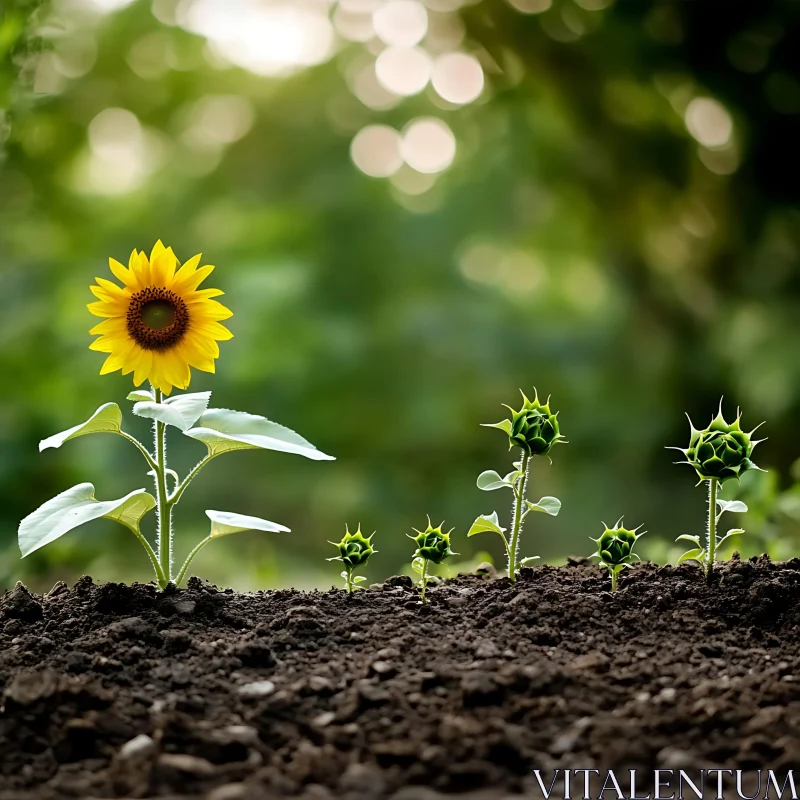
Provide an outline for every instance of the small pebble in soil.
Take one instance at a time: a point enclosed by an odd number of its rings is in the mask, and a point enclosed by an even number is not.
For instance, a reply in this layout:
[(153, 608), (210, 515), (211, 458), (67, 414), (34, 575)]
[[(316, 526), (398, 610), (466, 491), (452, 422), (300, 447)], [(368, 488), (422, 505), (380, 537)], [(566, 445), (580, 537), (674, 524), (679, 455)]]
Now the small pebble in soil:
[(239, 696), (246, 699), (256, 699), (266, 697), (274, 693), (276, 688), (274, 683), (269, 680), (261, 680), (245, 684), (239, 687), (236, 691)]

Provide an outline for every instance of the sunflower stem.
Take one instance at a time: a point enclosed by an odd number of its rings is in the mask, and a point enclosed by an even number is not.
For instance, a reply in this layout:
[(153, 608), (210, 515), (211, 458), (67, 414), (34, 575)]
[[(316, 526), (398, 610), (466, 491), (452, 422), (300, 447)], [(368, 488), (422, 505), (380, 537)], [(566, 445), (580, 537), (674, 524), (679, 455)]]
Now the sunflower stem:
[(530, 459), (531, 455), (522, 450), (521, 469), (522, 475), (519, 479), (514, 490), (513, 523), (511, 537), (507, 547), (508, 563), (508, 577), (512, 583), (516, 583), (516, 574), (519, 545), (519, 540), (524, 514), (523, 508), (527, 483)]
[[(166, 469), (166, 424), (155, 419), (154, 424), (155, 456), (155, 475), (158, 523), (157, 542), (158, 557), (162, 573), (159, 580), (161, 588), (165, 588), (172, 580), (172, 550), (171, 507), (167, 490)], [(162, 391), (154, 387), (156, 403), (161, 403), (163, 399)]]
[(175, 585), (180, 585), (192, 560), (203, 547), (212, 540), (212, 536), (208, 536), (196, 545), (187, 557), (182, 567), (175, 580)]
[(716, 533), (717, 518), (716, 507), (718, 483), (717, 479), (711, 478), (709, 481), (709, 501), (708, 524), (707, 535), (708, 533), (706, 574), (707, 582), (711, 584), (716, 552), (716, 542), (717, 538)]
[(423, 565), (421, 575), (421, 604), (427, 604), (426, 595), (427, 582), (428, 578), (427, 574), (428, 566), (428, 559), (423, 559)]
[(612, 569), (610, 572), (611, 576), (612, 592), (616, 592), (618, 583), (618, 575), (616, 571)]
[(179, 501), (182, 495), (190, 483), (196, 476), (216, 455), (209, 454), (199, 461), (186, 476), (183, 481), (178, 482), (172, 494), (168, 500), (170, 507), (176, 505)]

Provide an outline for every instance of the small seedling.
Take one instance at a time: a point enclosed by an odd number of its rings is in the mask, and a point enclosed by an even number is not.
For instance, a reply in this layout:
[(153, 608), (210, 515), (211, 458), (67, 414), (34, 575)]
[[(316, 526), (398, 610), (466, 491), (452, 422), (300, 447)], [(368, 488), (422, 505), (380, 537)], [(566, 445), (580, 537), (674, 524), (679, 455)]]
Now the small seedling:
[(495, 532), (502, 538), (508, 561), (508, 576), (512, 583), (516, 581), (517, 568), (536, 560), (537, 556), (519, 560), (520, 538), (524, 519), (533, 511), (557, 516), (562, 505), (558, 498), (547, 496), (534, 503), (526, 499), (530, 462), (533, 456), (548, 456), (554, 444), (565, 441), (559, 430), (558, 414), (550, 412), (549, 401), (541, 405), (536, 392), (533, 402), (522, 393), (523, 404), (519, 411), (507, 406), (511, 412), (511, 419), (505, 419), (498, 423), (484, 425), (505, 431), (509, 439), (509, 449), (516, 447), (520, 449), (521, 456), (519, 462), (513, 462), (513, 470), (504, 477), (493, 470), (483, 472), (477, 479), (477, 487), (484, 491), (492, 491), (503, 488), (511, 489), (514, 496), (512, 511), (512, 529), (510, 538), (506, 537), (506, 529), (500, 526), (497, 513), (478, 516), (468, 533), (468, 537), (487, 531)]
[(429, 582), (439, 579), (429, 574), (429, 563), (440, 564), (451, 555), (459, 555), (451, 550), (450, 535), (453, 529), (446, 533), (441, 532), (444, 521), (437, 527), (433, 527), (428, 516), (428, 525), (424, 531), (415, 530), (416, 536), (408, 535), (417, 545), (417, 549), (413, 555), (412, 562), (412, 569), (420, 576), (419, 585), (421, 589), (421, 600), (423, 604), (427, 603), (426, 596), (426, 589)]
[(591, 539), (598, 544), (597, 551), (590, 557), (598, 557), (601, 567), (607, 569), (611, 577), (612, 592), (617, 592), (618, 576), (621, 571), (632, 566), (634, 561), (640, 561), (639, 557), (632, 552), (635, 542), (646, 532), (638, 533), (639, 528), (629, 530), (621, 527), (622, 517), (611, 529), (604, 523), (604, 533), (597, 539)]
[[(110, 270), (123, 286), (100, 277), (90, 289), (98, 300), (88, 305), (89, 312), (102, 319), (89, 333), (99, 336), (89, 347), (106, 355), (100, 375), (120, 370), (125, 374), (131, 373), (136, 387), (148, 380), (151, 388), (132, 391), (127, 398), (133, 402), (133, 414), (152, 421), (154, 444), (153, 451), (122, 429), (122, 413), (117, 403), (105, 403), (85, 422), (39, 442), (39, 450), (57, 448), (69, 440), (89, 434), (106, 433), (123, 437), (139, 451), (154, 482), (154, 496), (141, 488), (117, 500), (97, 501), (92, 483), (81, 483), (49, 500), (19, 523), (18, 540), (23, 558), (86, 522), (103, 517), (124, 524), (137, 538), (150, 558), (159, 587), (181, 583), (195, 555), (213, 539), (245, 530), (290, 531), (282, 525), (259, 518), (222, 511), (206, 510), (211, 523), (209, 535), (193, 548), (179, 570), (175, 570), (172, 513), (189, 485), (205, 466), (220, 455), (238, 450), (257, 449), (294, 453), (313, 460), (333, 460), (295, 432), (261, 416), (225, 409), (209, 409), (210, 391), (171, 395), (173, 388), (188, 389), (192, 368), (213, 373), (219, 353), (218, 341), (232, 339), (232, 333), (220, 323), (233, 313), (214, 298), (224, 293), (219, 290), (198, 288), (215, 267), (200, 265), (200, 254), (180, 265), (173, 251), (158, 241), (149, 255), (133, 250), (127, 267), (109, 258)], [(205, 445), (208, 451), (183, 478), (167, 465), (167, 430), (168, 426)], [(158, 512), (155, 549), (139, 529), (142, 518), (154, 508)]]
[(363, 576), (353, 576), (353, 572), (357, 567), (366, 566), (371, 556), (378, 551), (373, 550), (371, 541), (375, 533), (368, 537), (363, 536), (359, 525), (357, 531), (351, 534), (347, 525), (343, 539), (339, 543), (329, 542), (339, 549), (339, 556), (326, 559), (330, 561), (341, 561), (345, 568), (340, 574), (345, 580), (345, 587), (349, 595), (362, 588), (357, 585), (367, 579)]
[(762, 423), (747, 434), (740, 428), (741, 412), (737, 409), (737, 418), (730, 424), (723, 417), (721, 399), (719, 411), (706, 429), (696, 430), (690, 418), (690, 442), (688, 448), (669, 448), (678, 450), (685, 455), (687, 460), (675, 463), (687, 464), (693, 467), (700, 479), (699, 483), (708, 482), (709, 492), (709, 503), (706, 544), (702, 546), (699, 536), (683, 534), (676, 539), (690, 541), (693, 547), (681, 556), (678, 563), (690, 560), (698, 561), (702, 566), (710, 584), (717, 550), (730, 537), (744, 533), (743, 528), (730, 529), (722, 538), (717, 535), (717, 526), (722, 515), (727, 511), (738, 513), (747, 512), (747, 507), (742, 501), (727, 501), (718, 498), (718, 490), (723, 483), (732, 478), (739, 480), (742, 474), (751, 469), (761, 470), (751, 460), (753, 448), (763, 440), (753, 440), (752, 436)]

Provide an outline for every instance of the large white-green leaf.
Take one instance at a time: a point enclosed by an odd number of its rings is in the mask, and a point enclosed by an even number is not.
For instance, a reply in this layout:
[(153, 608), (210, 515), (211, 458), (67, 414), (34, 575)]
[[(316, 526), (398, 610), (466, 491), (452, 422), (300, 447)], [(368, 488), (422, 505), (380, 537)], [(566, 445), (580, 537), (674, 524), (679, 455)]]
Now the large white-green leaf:
[(185, 432), (192, 427), (207, 409), (211, 394), (211, 391), (176, 395), (166, 399), (159, 403), (152, 400), (141, 401), (136, 403), (133, 408), (133, 412), (139, 416), (160, 421), (173, 426)]
[(99, 501), (94, 498), (94, 486), (90, 483), (82, 483), (63, 492), (45, 503), (21, 521), (18, 532), (19, 547), (24, 557), (81, 525), (98, 518), (105, 517), (119, 522), (135, 532), (139, 531), (139, 523), (144, 514), (156, 506), (155, 499), (143, 489), (137, 490), (117, 500)]
[(245, 449), (265, 449), (298, 454), (314, 460), (335, 460), (332, 456), (323, 453), (294, 431), (260, 416), (224, 409), (212, 409), (205, 412), (197, 422), (197, 426), (185, 431), (186, 435), (205, 443), (211, 455), (218, 455), (229, 451)]
[(493, 512), (489, 515), (480, 515), (473, 523), (467, 534), (468, 537), (484, 532), (493, 532), (498, 533), (502, 537), (506, 529), (500, 526), (497, 513)]
[(540, 499), (537, 504), (526, 500), (525, 503), (529, 511), (533, 511), (545, 513), (556, 517), (560, 511), (562, 505), (560, 500), (554, 497), (547, 496)]
[(743, 502), (738, 500), (728, 501), (720, 499), (717, 499), (717, 504), (719, 507), (719, 515), (725, 512), (740, 513), (744, 513), (748, 511), (747, 505)]
[(495, 470), (488, 470), (479, 475), (477, 481), (477, 487), (484, 491), (493, 491), (502, 488), (513, 488), (513, 480), (521, 474), (518, 472), (509, 473), (505, 478), (501, 477)]
[(211, 510), (206, 510), (206, 514), (211, 521), (211, 529), (210, 536), (214, 538), (248, 530), (253, 530), (273, 532), (290, 532), (290, 529), (277, 523), (272, 522), (256, 517), (226, 512)]
[(98, 408), (88, 420), (67, 430), (40, 441), (39, 446), (40, 452), (49, 448), (57, 448), (70, 439), (93, 433), (119, 433), (121, 429), (122, 412), (116, 403), (106, 403)]

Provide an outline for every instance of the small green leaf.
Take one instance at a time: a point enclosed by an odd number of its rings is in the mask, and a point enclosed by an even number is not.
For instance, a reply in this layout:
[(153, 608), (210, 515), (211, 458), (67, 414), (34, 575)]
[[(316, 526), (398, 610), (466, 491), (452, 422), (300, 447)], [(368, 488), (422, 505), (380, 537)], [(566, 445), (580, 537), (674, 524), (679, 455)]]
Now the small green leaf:
[(298, 454), (314, 460), (336, 460), (332, 457), (323, 453), (294, 431), (260, 416), (224, 409), (213, 409), (205, 412), (197, 422), (197, 426), (185, 431), (185, 435), (203, 442), (208, 448), (210, 455), (214, 456), (230, 451), (246, 449), (265, 449)]
[(703, 548), (696, 548), (698, 549), (693, 549), (686, 552), (679, 558), (678, 563), (679, 564), (689, 560), (697, 560), (699, 561), (704, 552)]
[(699, 546), (700, 544), (700, 537), (696, 535), (691, 535), (683, 534), (678, 536), (675, 541), (686, 540), (694, 543)]
[(153, 392), (149, 390), (134, 390), (127, 395), (127, 399), (132, 401), (153, 402), (155, 399)]
[(527, 500), (525, 502), (528, 510), (546, 513), (553, 516), (557, 516), (560, 511), (562, 505), (560, 500), (554, 497), (547, 496), (542, 498), (535, 504)]
[(24, 557), (81, 525), (98, 518), (105, 517), (119, 522), (135, 532), (139, 531), (139, 523), (144, 514), (156, 506), (155, 499), (143, 489), (137, 490), (117, 500), (107, 501), (97, 501), (94, 496), (94, 486), (90, 483), (83, 483), (70, 488), (45, 503), (25, 518), (19, 525), (18, 538), (20, 550)]
[(510, 420), (505, 419), (500, 422), (490, 424), (488, 423), (480, 424), (484, 427), (490, 427), (500, 429), (510, 436), (512, 424)]
[(210, 537), (214, 538), (248, 530), (254, 530), (272, 532), (290, 532), (289, 528), (260, 518), (228, 512), (206, 510), (206, 514), (211, 521), (211, 528)]
[(717, 546), (721, 545), (730, 537), (736, 536), (745, 533), (744, 529), (731, 529), (722, 537), (717, 541)]
[(185, 432), (194, 425), (206, 410), (211, 396), (211, 392), (198, 392), (170, 397), (159, 403), (152, 401), (137, 402), (132, 409), (135, 415), (156, 420), (173, 426)]
[(70, 439), (93, 433), (119, 433), (121, 429), (122, 414), (118, 405), (114, 403), (108, 403), (99, 407), (87, 421), (39, 442), (39, 451), (50, 448), (57, 448)]
[(748, 511), (747, 505), (743, 502), (738, 500), (730, 501), (719, 499), (716, 500), (717, 504), (720, 509), (719, 513), (720, 515), (725, 512), (740, 513), (744, 513)]
[(531, 562), (541, 559), (538, 555), (533, 557), (528, 557), (521, 559), (519, 563), (521, 565), (519, 566), (524, 566)]
[(506, 529), (500, 526), (497, 513), (493, 512), (489, 515), (481, 515), (474, 521), (466, 536), (470, 537), (482, 532), (495, 532), (505, 539), (503, 535)]
[[(513, 488), (513, 484), (504, 479), (494, 470), (489, 470), (479, 474), (477, 481), (477, 487), (484, 491), (493, 491), (502, 488)], [(511, 476), (517, 473), (510, 473)]]
[(353, 582), (357, 583), (366, 581), (366, 577), (364, 576), (357, 576), (353, 578)]

